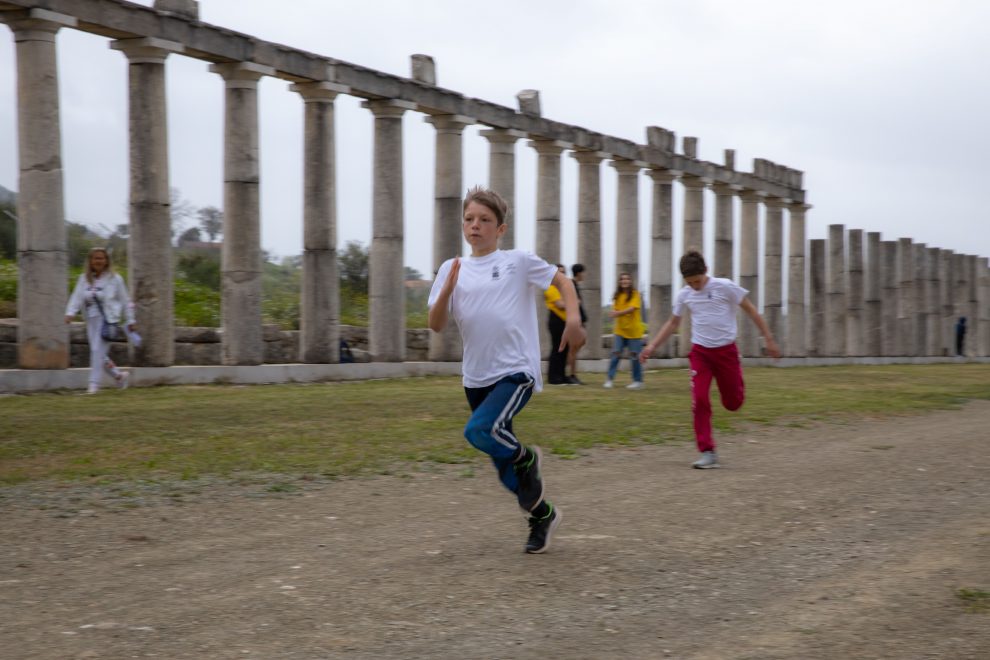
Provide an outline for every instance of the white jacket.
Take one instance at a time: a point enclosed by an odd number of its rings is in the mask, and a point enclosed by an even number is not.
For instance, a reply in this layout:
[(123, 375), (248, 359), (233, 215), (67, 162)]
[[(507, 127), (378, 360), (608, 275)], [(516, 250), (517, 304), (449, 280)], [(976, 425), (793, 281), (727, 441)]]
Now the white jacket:
[(80, 275), (76, 285), (69, 299), (65, 312), (66, 316), (74, 316), (86, 307), (85, 316), (96, 316), (100, 314), (99, 309), (94, 302), (94, 298), (98, 298), (108, 321), (114, 323), (119, 323), (126, 314), (127, 324), (134, 323), (133, 304), (130, 300), (129, 293), (123, 279), (119, 274), (105, 271), (90, 284), (84, 272)]

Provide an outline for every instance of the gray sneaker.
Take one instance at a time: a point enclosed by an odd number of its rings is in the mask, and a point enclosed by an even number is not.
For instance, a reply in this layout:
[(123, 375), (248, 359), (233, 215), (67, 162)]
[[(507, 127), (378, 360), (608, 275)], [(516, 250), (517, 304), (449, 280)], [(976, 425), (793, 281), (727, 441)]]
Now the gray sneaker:
[(717, 454), (713, 451), (706, 451), (702, 453), (701, 458), (696, 461), (692, 464), (692, 467), (698, 469), (708, 469), (721, 467), (719, 463)]

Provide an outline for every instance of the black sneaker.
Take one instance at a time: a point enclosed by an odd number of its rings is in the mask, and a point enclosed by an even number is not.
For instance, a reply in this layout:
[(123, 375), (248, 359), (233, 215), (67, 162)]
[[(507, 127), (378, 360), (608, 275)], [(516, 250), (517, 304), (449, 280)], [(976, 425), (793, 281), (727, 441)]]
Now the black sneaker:
[(583, 385), (584, 383), (575, 375), (571, 375), (566, 378), (567, 384), (578, 385)]
[(525, 548), (525, 553), (536, 554), (543, 553), (548, 549), (552, 536), (562, 519), (562, 512), (551, 504), (551, 512), (543, 518), (530, 517), (528, 522), (530, 529), (530, 533)]
[(518, 483), (517, 497), (520, 507), (529, 512), (538, 506), (543, 499), (544, 489), (541, 474), (541, 450), (537, 447), (527, 447), (527, 459), (513, 466), (515, 471)]

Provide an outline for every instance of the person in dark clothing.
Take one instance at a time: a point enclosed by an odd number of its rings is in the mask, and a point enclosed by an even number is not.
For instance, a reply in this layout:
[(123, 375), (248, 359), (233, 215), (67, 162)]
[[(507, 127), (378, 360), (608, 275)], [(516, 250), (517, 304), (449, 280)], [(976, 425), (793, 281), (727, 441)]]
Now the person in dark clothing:
[(967, 320), (965, 316), (959, 318), (955, 327), (956, 335), (956, 356), (964, 356), (964, 351), (965, 337), (967, 330)]
[[(582, 263), (572, 264), (572, 281), (576, 290), (579, 302), (581, 321), (582, 327), (587, 321), (587, 315), (583, 306), (580, 289), (580, 283), (583, 281), (585, 268)], [(583, 385), (583, 382), (579, 380), (576, 374), (576, 368), (577, 354), (582, 346), (573, 346), (568, 348), (567, 361), (567, 370), (570, 373), (565, 378), (568, 384)]]
[[(548, 311), (548, 325), (551, 341), (551, 352), (548, 359), (548, 375), (547, 382), (551, 385), (567, 385), (566, 370), (568, 348), (561, 349), (561, 341), (565, 327), (567, 316), (563, 298), (561, 293), (555, 286), (551, 285), (544, 292), (544, 298)], [(556, 264), (558, 274), (564, 275), (567, 269), (561, 264)]]

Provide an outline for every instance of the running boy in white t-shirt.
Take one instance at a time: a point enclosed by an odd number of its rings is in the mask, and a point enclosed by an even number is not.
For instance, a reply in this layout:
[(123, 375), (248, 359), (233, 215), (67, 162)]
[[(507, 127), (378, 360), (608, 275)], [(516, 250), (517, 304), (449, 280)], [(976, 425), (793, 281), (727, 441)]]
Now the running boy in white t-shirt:
[(529, 514), (530, 534), (524, 550), (529, 553), (542, 553), (548, 548), (552, 535), (563, 516), (545, 497), (540, 470), (541, 456), (538, 448), (521, 444), (512, 431), (512, 418), (525, 406), (533, 392), (542, 390), (539, 336), (535, 303), (536, 294), (554, 284), (563, 295), (568, 320), (562, 335), (561, 349), (584, 342), (577, 296), (571, 281), (555, 267), (529, 252), (498, 249), (498, 239), (506, 232), (507, 205), (496, 192), (478, 187), (470, 189), (464, 201), (462, 231), (472, 250), (470, 257), (449, 259), (440, 266), (429, 297), (429, 328), (440, 333), (452, 317), (461, 333), (463, 348), (463, 383), (472, 414), (463, 432), (469, 442), (492, 458), (502, 484), (517, 495), (519, 506)]
[(690, 251), (681, 258), (679, 267), (686, 284), (677, 294), (670, 318), (640, 353), (639, 360), (644, 364), (654, 350), (670, 337), (679, 327), (682, 311), (686, 307), (691, 312), (692, 344), (690, 353), (692, 408), (697, 447), (702, 457), (693, 463), (694, 468), (704, 469), (720, 467), (711, 430), (711, 405), (709, 392), (712, 379), (717, 380), (722, 406), (733, 412), (743, 406), (745, 391), (739, 354), (735, 342), (737, 331), (737, 309), (741, 308), (754, 322), (765, 339), (766, 352), (774, 358), (780, 357), (779, 349), (766, 323), (755, 307), (746, 297), (748, 291), (729, 279), (709, 277), (703, 256), (696, 251)]

